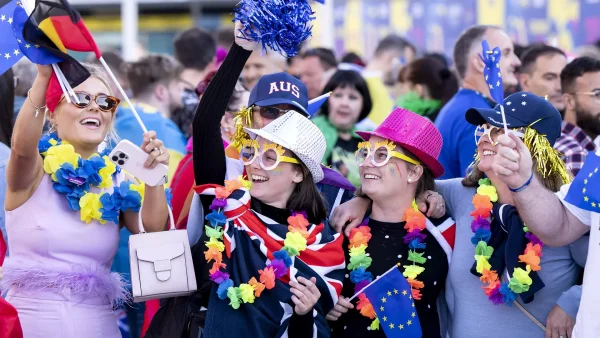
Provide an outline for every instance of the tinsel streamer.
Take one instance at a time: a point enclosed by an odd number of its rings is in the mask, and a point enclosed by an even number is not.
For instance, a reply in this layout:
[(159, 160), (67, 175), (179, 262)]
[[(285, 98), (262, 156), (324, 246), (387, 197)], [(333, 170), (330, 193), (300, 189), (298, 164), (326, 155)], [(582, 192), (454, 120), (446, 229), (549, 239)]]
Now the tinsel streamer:
[(249, 41), (254, 41), (261, 44), (264, 53), (269, 49), (279, 53), (285, 57), (294, 57), (298, 52), (302, 43), (308, 39), (311, 35), (312, 25), (308, 24), (315, 19), (314, 14), (308, 0), (242, 0), (235, 9), (234, 21), (239, 21), (243, 27), (239, 30), (239, 37)]
[(252, 107), (242, 107), (236, 114), (234, 118), (235, 131), (232, 137), (232, 145), (240, 151), (243, 145), (243, 141), (248, 138), (248, 135), (244, 129), (244, 127), (252, 127), (252, 117), (253, 119)]
[(552, 147), (546, 137), (537, 133), (535, 129), (528, 127), (526, 130), (523, 140), (524, 143), (530, 151), (536, 163), (536, 171), (545, 178), (554, 175), (559, 175), (564, 184), (571, 182), (572, 178), (560, 157), (560, 153)]

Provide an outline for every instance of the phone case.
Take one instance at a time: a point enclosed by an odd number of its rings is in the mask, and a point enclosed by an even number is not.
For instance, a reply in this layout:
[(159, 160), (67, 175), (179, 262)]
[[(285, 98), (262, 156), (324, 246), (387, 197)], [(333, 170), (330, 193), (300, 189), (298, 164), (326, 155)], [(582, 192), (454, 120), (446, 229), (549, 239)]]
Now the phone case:
[(109, 156), (110, 160), (141, 181), (150, 186), (155, 186), (167, 183), (168, 166), (163, 164), (159, 164), (153, 169), (143, 167), (149, 155), (138, 146), (127, 140), (121, 140), (111, 152)]

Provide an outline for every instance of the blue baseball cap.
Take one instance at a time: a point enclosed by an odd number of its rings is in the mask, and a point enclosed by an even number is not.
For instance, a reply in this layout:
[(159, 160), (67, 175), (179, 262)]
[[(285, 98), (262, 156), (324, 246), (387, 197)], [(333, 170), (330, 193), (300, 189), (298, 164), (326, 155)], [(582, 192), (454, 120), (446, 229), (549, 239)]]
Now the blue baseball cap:
[(306, 86), (298, 79), (285, 72), (263, 75), (251, 92), (249, 98), (248, 107), (255, 105), (264, 107), (282, 104), (288, 104), (298, 108), (299, 112), (304, 114), (305, 116), (309, 116), (308, 109), (308, 95)]
[[(561, 135), (562, 121), (561, 115), (558, 111), (550, 102), (543, 98), (528, 92), (519, 92), (506, 97), (503, 102), (504, 110), (508, 128), (530, 127), (534, 129), (541, 135), (545, 135), (552, 146)], [(469, 123), (478, 126), (487, 123), (496, 127), (503, 128), (503, 124), (500, 105), (498, 104), (494, 109), (484, 108), (472, 108), (467, 111), (465, 117)]]

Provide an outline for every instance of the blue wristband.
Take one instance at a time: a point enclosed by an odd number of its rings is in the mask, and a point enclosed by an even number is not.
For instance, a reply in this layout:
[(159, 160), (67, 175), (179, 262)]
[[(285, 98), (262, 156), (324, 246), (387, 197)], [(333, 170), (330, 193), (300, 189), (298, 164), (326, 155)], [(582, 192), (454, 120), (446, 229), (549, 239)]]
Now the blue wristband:
[(529, 179), (520, 187), (516, 189), (510, 188), (509, 186), (509, 190), (512, 192), (516, 193), (520, 192), (526, 188), (528, 186), (529, 186), (532, 180), (534, 175), (533, 170), (532, 173)]

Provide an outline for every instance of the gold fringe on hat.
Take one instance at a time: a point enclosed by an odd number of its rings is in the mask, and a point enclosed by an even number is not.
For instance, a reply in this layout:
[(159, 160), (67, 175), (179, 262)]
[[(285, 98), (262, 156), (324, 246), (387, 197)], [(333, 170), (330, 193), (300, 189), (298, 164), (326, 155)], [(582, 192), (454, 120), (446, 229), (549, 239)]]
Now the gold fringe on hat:
[(571, 182), (572, 178), (564, 163), (560, 157), (560, 153), (552, 147), (547, 139), (544, 135), (540, 135), (536, 130), (531, 127), (527, 127), (523, 139), (524, 144), (526, 145), (537, 165), (535, 169), (543, 178), (546, 178), (557, 174), (560, 177), (564, 184)]
[(252, 107), (241, 107), (239, 111), (235, 115), (234, 119), (235, 131), (231, 138), (232, 142), (232, 145), (238, 149), (238, 152), (242, 148), (244, 140), (248, 139), (250, 137), (244, 129), (244, 127), (252, 127), (253, 113), (252, 115), (253, 110)]

